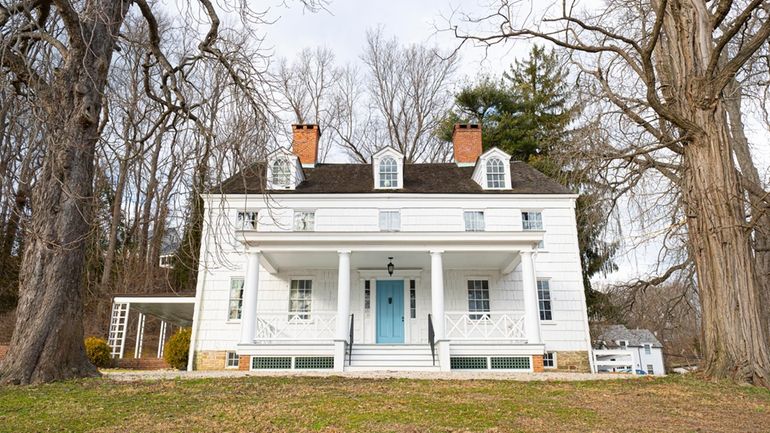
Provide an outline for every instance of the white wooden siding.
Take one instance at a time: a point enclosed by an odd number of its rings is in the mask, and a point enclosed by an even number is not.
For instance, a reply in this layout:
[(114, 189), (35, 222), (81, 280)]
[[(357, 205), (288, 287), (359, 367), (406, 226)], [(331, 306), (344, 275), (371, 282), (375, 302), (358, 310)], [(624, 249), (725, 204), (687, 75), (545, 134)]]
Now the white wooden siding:
[[(423, 196), (395, 194), (345, 196), (275, 195), (268, 203), (256, 196), (212, 196), (206, 197), (207, 209), (198, 285), (198, 302), (194, 335), (194, 350), (234, 350), (240, 335), (240, 322), (226, 320), (230, 278), (244, 275), (243, 247), (235, 236), (234, 223), (237, 210), (255, 210), (259, 212), (259, 231), (292, 231), (294, 209), (315, 209), (315, 231), (379, 231), (379, 209), (400, 209), (402, 231), (464, 231), (463, 210), (484, 210), (486, 231), (521, 231), (521, 211), (531, 209), (542, 210), (545, 233), (545, 250), (536, 254), (537, 277), (549, 278), (554, 320), (541, 326), (547, 350), (588, 350), (589, 337), (576, 234), (573, 199), (568, 197), (484, 195)], [(521, 265), (512, 272), (502, 276), (499, 271), (464, 269), (445, 269), (445, 307), (447, 311), (467, 311), (467, 279), (477, 277), (489, 278), (490, 284), (490, 306), (492, 310), (523, 310)], [(312, 311), (335, 311), (337, 269), (311, 269), (271, 274), (261, 268), (257, 303), (258, 311), (288, 311), (289, 280), (293, 277), (313, 278)], [(409, 285), (405, 284), (405, 318), (407, 343), (423, 343), (427, 341), (427, 315), (430, 311), (430, 269), (426, 268), (419, 274), (417, 286), (417, 318), (409, 319)], [(355, 316), (356, 341), (373, 342), (376, 283), (371, 286), (372, 307), (368, 313), (363, 310), (364, 283), (354, 269), (351, 276), (351, 311)]]

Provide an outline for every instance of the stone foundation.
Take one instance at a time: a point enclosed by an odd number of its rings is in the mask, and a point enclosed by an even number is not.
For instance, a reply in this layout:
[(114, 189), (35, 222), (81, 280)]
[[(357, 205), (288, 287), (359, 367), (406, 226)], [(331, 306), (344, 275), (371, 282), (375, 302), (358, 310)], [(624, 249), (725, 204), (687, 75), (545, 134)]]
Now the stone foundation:
[(543, 357), (543, 355), (533, 355), (532, 358), (533, 368), (533, 372), (537, 373), (541, 373), (544, 372)]
[(195, 357), (193, 365), (194, 370), (202, 371), (221, 370), (225, 370), (226, 362), (226, 351), (199, 351), (195, 353)]
[(580, 372), (586, 373), (590, 371), (589, 355), (587, 351), (560, 351), (556, 353), (556, 368), (551, 370), (559, 371)]

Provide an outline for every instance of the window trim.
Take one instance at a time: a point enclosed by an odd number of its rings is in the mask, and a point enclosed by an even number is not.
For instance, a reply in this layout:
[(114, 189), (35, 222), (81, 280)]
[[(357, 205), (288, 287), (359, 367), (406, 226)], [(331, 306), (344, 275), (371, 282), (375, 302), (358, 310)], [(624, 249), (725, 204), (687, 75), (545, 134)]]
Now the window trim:
[[(287, 319), (293, 323), (303, 323), (312, 321), (313, 317), (313, 295), (315, 283), (312, 276), (294, 275), (296, 276), (289, 276), (288, 289)], [(291, 311), (292, 300), (291, 295), (293, 281), (311, 281), (310, 292), (310, 307), (308, 311)], [(306, 319), (299, 316), (306, 315)]]
[(644, 343), (642, 344), (643, 350), (645, 355), (652, 355), (652, 344), (650, 343)]
[[(294, 209), (292, 225), (292, 231), (297, 232), (315, 232), (316, 226), (316, 209)], [(310, 230), (297, 230), (297, 214), (307, 213), (312, 214), (312, 226)]]
[[(401, 185), (400, 168), (397, 159), (391, 155), (384, 155), (377, 163), (377, 170), (378, 174), (377, 185), (377, 189), (400, 189)], [(392, 184), (388, 186), (383, 185), (383, 174), (393, 176), (395, 185)], [(386, 162), (392, 162), (393, 171), (383, 171)]]
[[(225, 362), (225, 369), (239, 369), (240, 358), (235, 351), (226, 351)], [(235, 365), (231, 365), (230, 362), (231, 361), (230, 356), (231, 354), (235, 355)]]
[[(259, 218), (260, 210), (236, 210), (235, 221), (235, 225), (237, 230), (252, 230), (259, 231)], [(246, 227), (247, 220), (245, 216), (253, 213), (253, 221), (248, 220), (248, 225), (251, 227)], [(244, 216), (243, 220), (240, 219), (241, 215), (245, 215)]]
[[(507, 171), (504, 163), (502, 159), (497, 156), (489, 156), (484, 163), (485, 189), (492, 190), (496, 190), (507, 189)], [(500, 180), (501, 186), (490, 186), (490, 175), (502, 175), (502, 179)], [(495, 161), (499, 164), (500, 172), (490, 173), (490, 164)]]
[[(474, 321), (485, 320), (489, 320), (491, 313), (491, 278), (487, 276), (468, 276), (465, 280), (466, 284), (465, 287), (468, 315), (469, 319)], [(470, 281), (477, 281), (486, 282), (486, 293), (487, 311), (479, 310), (471, 311), (471, 301), (470, 294), (471, 290), (470, 285)], [(473, 300), (477, 302), (482, 302), (482, 309), (483, 307), (484, 298)], [(482, 293), (483, 291), (483, 284), (482, 286)]]
[[(243, 296), (245, 289), (245, 278), (242, 276), (230, 276), (228, 279), (228, 300), (226, 314), (226, 323), (239, 323), (241, 322), (243, 306)], [(241, 293), (240, 294), (238, 313), (236, 318), (231, 318), (230, 314), (230, 310), (232, 302), (234, 301), (232, 297), (232, 286), (234, 280), (238, 280), (242, 281)]]
[[(401, 209), (378, 209), (378, 226), (380, 232), (401, 232), (402, 225), (401, 220)], [(393, 230), (384, 230), (382, 223), (382, 213), (394, 213), (398, 215), (398, 228)]]
[[(521, 225), (523, 231), (545, 231), (545, 226), (543, 214), (543, 209), (523, 209), (520, 211)], [(524, 215), (526, 213), (536, 213), (540, 214), (540, 229), (526, 228), (525, 225)]]
[[(551, 294), (550, 278), (546, 277), (536, 277), (536, 284), (538, 304), (538, 310), (540, 322), (545, 323), (554, 323), (554, 317), (553, 298)], [(541, 290), (538, 284), (542, 281), (547, 283), (548, 298), (547, 300), (549, 308), (547, 309), (541, 308), (541, 302), (547, 302), (542, 300), (540, 294)], [(546, 319), (543, 318), (544, 314), (542, 313), (547, 310), (550, 315), (550, 318)]]
[(647, 369), (646, 372), (649, 375), (655, 375), (654, 364), (646, 364)]
[[(543, 362), (543, 367), (546, 369), (558, 369), (557, 352), (546, 352), (544, 353)], [(546, 363), (546, 356), (547, 356), (550, 355), (552, 364), (551, 366), (548, 366), (544, 363)]]
[[(484, 210), (472, 209), (464, 209), (463, 212), (463, 220), (464, 230), (467, 232), (486, 232), (486, 216)], [(467, 215), (469, 214), (473, 214), (476, 213), (481, 213), (481, 228), (477, 230), (469, 230)]]
[[(292, 189), (292, 163), (284, 156), (280, 156), (275, 158), (270, 165), (270, 177), (271, 189)], [(277, 165), (282, 165), (286, 172), (276, 172)], [(276, 178), (279, 175), (284, 176), (283, 178), (279, 178), (277, 183)]]

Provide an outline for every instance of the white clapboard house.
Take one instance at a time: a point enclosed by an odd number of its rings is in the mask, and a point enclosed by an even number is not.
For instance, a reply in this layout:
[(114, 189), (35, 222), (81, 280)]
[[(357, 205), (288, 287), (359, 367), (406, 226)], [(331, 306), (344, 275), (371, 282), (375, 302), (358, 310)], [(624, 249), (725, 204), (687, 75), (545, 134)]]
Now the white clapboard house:
[[(189, 369), (332, 369), (338, 371), (385, 370), (458, 370), (479, 369), (525, 371), (561, 370), (590, 371), (591, 350), (577, 239), (574, 194), (530, 166), (495, 148), (482, 153), (481, 130), (478, 125), (456, 125), (453, 136), (455, 163), (406, 163), (403, 155), (391, 147), (373, 154), (370, 164), (321, 164), (316, 161), (320, 131), (316, 125), (294, 125), (292, 149), (281, 149), (204, 195), (206, 212), (195, 298), (163, 298), (169, 309), (188, 312), (192, 330)], [(163, 308), (147, 309), (153, 299), (116, 297), (113, 318), (115, 356), (123, 356), (129, 309), (155, 314)]]

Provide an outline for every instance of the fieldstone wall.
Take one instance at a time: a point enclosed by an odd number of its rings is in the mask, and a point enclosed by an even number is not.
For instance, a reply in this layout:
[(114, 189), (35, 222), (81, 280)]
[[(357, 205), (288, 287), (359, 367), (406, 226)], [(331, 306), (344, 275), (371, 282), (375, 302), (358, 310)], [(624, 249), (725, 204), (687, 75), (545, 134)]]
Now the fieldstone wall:
[(557, 365), (555, 370), (559, 371), (582, 372), (590, 372), (589, 355), (587, 351), (560, 351), (556, 353), (556, 361)]
[(206, 371), (217, 370), (225, 370), (226, 362), (226, 351), (197, 351), (195, 355), (193, 366), (194, 370)]

